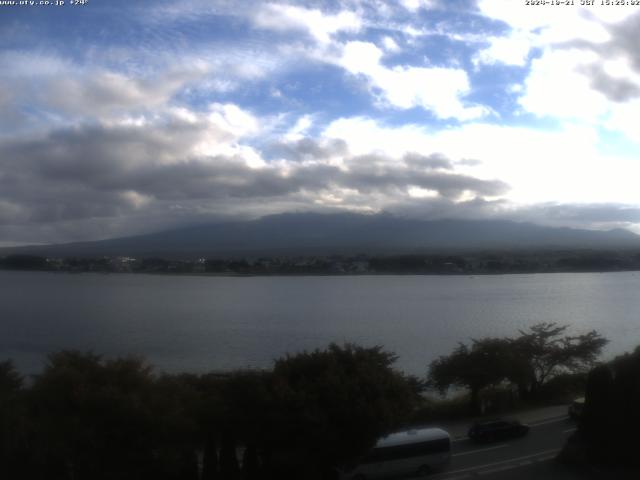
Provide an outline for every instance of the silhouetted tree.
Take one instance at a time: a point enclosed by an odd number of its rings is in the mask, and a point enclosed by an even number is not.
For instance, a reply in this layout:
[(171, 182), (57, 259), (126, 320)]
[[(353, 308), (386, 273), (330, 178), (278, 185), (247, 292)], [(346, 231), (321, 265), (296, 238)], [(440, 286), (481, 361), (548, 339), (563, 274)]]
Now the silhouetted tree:
[(383, 351), (381, 347), (365, 348), (349, 344), (342, 346), (331, 344), (328, 349), (302, 353), (277, 360), (274, 368), (272, 384), (273, 406), (270, 417), (270, 446), (281, 465), (288, 464), (288, 468), (281, 472), (282, 479), (288, 474), (300, 479), (314, 471), (321, 472), (362, 454), (373, 445), (378, 437), (401, 424), (415, 405), (416, 395), (404, 377), (391, 368), (396, 359), (395, 354)]
[(554, 323), (540, 323), (531, 327), (515, 338), (486, 338), (472, 341), (470, 346), (460, 343), (451, 354), (439, 357), (429, 365), (428, 384), (444, 393), (452, 386), (466, 387), (469, 391), (471, 408), (474, 413), (480, 413), (480, 393), (484, 388), (507, 381), (518, 387), (521, 397), (526, 398), (535, 397), (541, 388), (550, 380), (561, 374), (585, 372), (594, 364), (607, 341), (595, 331), (574, 336), (564, 335), (568, 326), (559, 326)]
[(243, 454), (242, 466), (243, 480), (256, 480), (259, 478), (260, 472), (258, 456), (257, 447), (256, 443), (250, 442), (246, 447)]
[(589, 456), (595, 460), (606, 460), (609, 455), (609, 444), (611, 440), (613, 413), (613, 403), (612, 398), (614, 383), (611, 369), (606, 364), (595, 368), (588, 374), (585, 396), (585, 405), (583, 414), (580, 424), (580, 433), (584, 435), (589, 444)]
[(197, 457), (197, 450), (203, 448), (203, 443), (198, 422), (197, 412), (201, 401), (201, 395), (198, 389), (198, 375), (182, 374), (172, 375), (164, 374), (154, 380), (152, 387), (152, 402), (150, 406), (154, 413), (156, 433), (154, 434), (157, 451), (161, 452), (159, 456), (161, 463), (162, 478), (180, 480), (198, 479)]
[(240, 473), (240, 469), (236, 451), (237, 446), (235, 437), (232, 431), (226, 429), (222, 434), (221, 441), (221, 445), (219, 457), (220, 473), (221, 480), (238, 480)]
[(594, 330), (575, 336), (565, 335), (568, 325), (561, 326), (551, 322), (543, 322), (530, 327), (528, 331), (520, 331), (520, 336), (511, 341), (513, 346), (511, 360), (514, 367), (510, 376), (514, 383), (518, 384), (521, 395), (529, 397), (535, 397), (539, 390), (548, 380), (561, 373), (567, 373), (584, 372), (594, 365), (602, 350), (608, 341)]
[(212, 432), (207, 434), (204, 440), (202, 471), (202, 480), (217, 480), (219, 477), (219, 467), (217, 447), (217, 439), (215, 433)]
[[(379, 348), (331, 345), (328, 349), (288, 356), (277, 361), (274, 370), (197, 375), (156, 375), (143, 360), (132, 357), (109, 360), (90, 352), (64, 351), (51, 354), (41, 374), (26, 389), (11, 362), (0, 363), (0, 456), (2, 473), (10, 472), (10, 478), (60, 480), (233, 480), (318, 478), (318, 473), (365, 452), (379, 436), (397, 427), (411, 411), (416, 401), (418, 385), (391, 368), (396, 356)], [(244, 451), (241, 469), (235, 452), (240, 450)], [(202, 455), (202, 471), (198, 467), (198, 458)]]
[(598, 461), (617, 465), (640, 466), (640, 460), (637, 453), (637, 433), (640, 428), (640, 414), (637, 409), (640, 404), (640, 346), (632, 353), (622, 355), (605, 365), (598, 366), (589, 373), (585, 398), (585, 410), (579, 426), (579, 433), (587, 445), (588, 458), (593, 461)]
[(451, 386), (466, 387), (470, 393), (470, 408), (473, 414), (481, 412), (480, 397), (481, 390), (487, 387), (498, 384), (507, 378), (511, 372), (510, 358), (511, 354), (511, 343), (504, 339), (490, 338), (478, 340), (472, 340), (471, 346), (460, 343), (452, 353), (446, 356), (442, 356), (431, 362), (429, 367), (428, 384), (444, 394)]
[(15, 270), (46, 270), (48, 266), (47, 259), (44, 257), (34, 255), (20, 254), (14, 254), (0, 259), (0, 267)]
[[(182, 465), (179, 452), (183, 452), (189, 440), (182, 437), (184, 420), (179, 418), (185, 409), (178, 408), (174, 399), (178, 394), (169, 394), (168, 389), (157, 386), (150, 367), (138, 358), (128, 358), (105, 361), (98, 355), (73, 351), (63, 351), (49, 356), (49, 360), (42, 374), (36, 377), (31, 392), (32, 415), (35, 425), (36, 448), (42, 455), (43, 470), (51, 468), (60, 478), (77, 480), (88, 479), (120, 479), (163, 478), (158, 471), (172, 472), (165, 459), (178, 458), (175, 464)], [(181, 473), (182, 466), (174, 468)]]
[(12, 361), (11, 360), (0, 362), (0, 398), (4, 401), (14, 397), (22, 388), (24, 379), (22, 375), (18, 373)]
[(19, 478), (25, 476), (27, 466), (29, 450), (27, 428), (27, 413), (24, 403), (23, 378), (17, 371), (11, 361), (0, 362), (0, 468), (3, 474), (11, 478)]

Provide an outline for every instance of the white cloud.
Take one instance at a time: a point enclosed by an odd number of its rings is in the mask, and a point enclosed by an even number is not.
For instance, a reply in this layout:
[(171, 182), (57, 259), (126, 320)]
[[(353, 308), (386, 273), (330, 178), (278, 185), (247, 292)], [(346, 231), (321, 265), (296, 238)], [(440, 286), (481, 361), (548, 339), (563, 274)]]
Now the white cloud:
[(544, 53), (542, 57), (533, 61), (530, 73), (525, 82), (525, 91), (518, 101), (526, 110), (540, 116), (550, 115), (565, 118), (572, 118), (584, 121), (594, 121), (608, 109), (608, 101), (603, 94), (592, 88), (588, 77), (579, 71), (580, 67), (584, 67), (597, 62), (598, 58), (595, 53), (582, 50), (574, 49), (570, 50), (551, 50)]
[(380, 63), (384, 52), (370, 42), (352, 41), (345, 45), (339, 64), (349, 72), (356, 75), (363, 75), (369, 82), (374, 91), (379, 90), (384, 101), (392, 106), (405, 109), (420, 107), (433, 112), (438, 118), (456, 118), (462, 120), (468, 120), (481, 117), (490, 112), (486, 107), (476, 105), (466, 106), (461, 99), (470, 92), (469, 80), (464, 70), (455, 68), (399, 66), (389, 68)]
[(313, 120), (312, 116), (307, 114), (300, 117), (296, 122), (293, 127), (288, 130), (284, 137), (288, 141), (296, 141), (302, 139), (313, 124)]
[(439, 0), (401, 0), (400, 3), (407, 9), (413, 12), (421, 8), (425, 8), (429, 9), (438, 6)]
[(260, 130), (260, 123), (256, 117), (250, 113), (233, 104), (224, 104), (214, 103), (209, 106), (209, 111), (208, 120), (219, 127), (234, 134), (237, 139), (247, 136), (257, 134)]
[[(617, 21), (629, 15), (629, 11), (624, 12), (620, 9), (574, 6), (563, 8), (528, 6), (523, 2), (515, 2), (511, 0), (479, 0), (477, 5), (482, 15), (504, 22), (512, 29), (503, 36), (496, 36), (488, 38), (490, 45), (477, 53), (474, 57), (474, 64), (495, 64), (500, 63), (508, 65), (524, 66), (531, 49), (580, 40), (592, 43), (604, 43), (611, 38), (606, 26), (606, 22)], [(617, 14), (611, 11), (617, 9)]]
[(505, 36), (492, 38), (490, 46), (477, 54), (474, 59), (476, 65), (499, 63), (524, 66), (530, 49), (536, 47), (541, 54), (531, 62), (528, 74), (520, 89), (519, 103), (525, 111), (541, 117), (560, 119), (574, 123), (612, 129), (635, 141), (639, 138), (633, 125), (637, 124), (637, 101), (640, 97), (640, 73), (637, 62), (639, 51), (637, 44), (628, 41), (630, 32), (635, 30), (639, 13), (634, 7), (605, 5), (577, 6), (570, 8), (536, 8), (507, 0), (480, 0), (477, 5), (483, 15), (506, 22), (512, 28)]
[(568, 119), (578, 122), (601, 126), (617, 130), (632, 139), (638, 139), (637, 128), (637, 100), (640, 96), (640, 75), (634, 71), (629, 59), (622, 57), (605, 58), (593, 50), (575, 49), (550, 49), (539, 58), (533, 61), (519, 101), (525, 110), (540, 116), (547, 116)]
[[(201, 61), (185, 61), (161, 68), (148, 67), (147, 71), (126, 72), (105, 68), (96, 64), (88, 65), (75, 63), (55, 55), (44, 57), (38, 54), (9, 52), (2, 55), (15, 68), (0, 70), (0, 88), (13, 93), (0, 104), (0, 110), (4, 116), (14, 112), (19, 112), (24, 123), (23, 128), (50, 128), (55, 125), (71, 124), (88, 119), (104, 122), (133, 117), (143, 112), (148, 112), (166, 107), (177, 93), (183, 91), (209, 73), (209, 67)], [(8, 129), (9, 134), (18, 129), (16, 125)], [(12, 88), (19, 83), (20, 88)]]
[(634, 13), (634, 9), (624, 8), (612, 8), (612, 6), (582, 6), (578, 5), (567, 7), (560, 6), (556, 7), (551, 6), (527, 5), (523, 2), (508, 0), (478, 0), (478, 7), (481, 13), (488, 17), (505, 22), (514, 30), (529, 32), (534, 32), (542, 38), (545, 43), (566, 41), (579, 38), (593, 42), (602, 42), (608, 39), (609, 35), (602, 23), (616, 22), (628, 17)]
[(399, 51), (400, 49), (399, 45), (398, 45), (394, 39), (388, 36), (385, 36), (382, 41), (383, 46), (386, 52), (394, 53)]
[(611, 113), (604, 123), (605, 127), (615, 131), (621, 132), (630, 139), (640, 145), (640, 128), (637, 127), (640, 125), (640, 99), (637, 99), (618, 106), (610, 112)]
[(473, 58), (474, 64), (497, 64), (499, 63), (508, 65), (523, 66), (527, 63), (527, 58), (533, 43), (529, 35), (519, 32), (507, 37), (493, 37), (489, 38), (489, 47), (478, 52)]
[(640, 176), (640, 165), (626, 157), (601, 154), (602, 140), (594, 128), (568, 125), (557, 131), (483, 124), (467, 124), (441, 131), (433, 131), (420, 125), (406, 125), (399, 127), (385, 127), (369, 117), (342, 118), (331, 123), (324, 132), (325, 137), (342, 139), (356, 155), (374, 151), (399, 157), (408, 152), (440, 152), (452, 160), (472, 158), (479, 160), (481, 164), (467, 165), (458, 162), (459, 170), (484, 179), (498, 178), (512, 187), (505, 198), (517, 205), (527, 205), (542, 202), (578, 203), (609, 202), (640, 204), (640, 193), (634, 184)]
[(321, 44), (326, 44), (330, 42), (333, 35), (339, 32), (358, 32), (362, 27), (362, 22), (359, 16), (352, 12), (344, 10), (336, 14), (326, 14), (319, 10), (284, 4), (266, 4), (254, 14), (253, 21), (258, 27), (276, 31), (304, 31)]

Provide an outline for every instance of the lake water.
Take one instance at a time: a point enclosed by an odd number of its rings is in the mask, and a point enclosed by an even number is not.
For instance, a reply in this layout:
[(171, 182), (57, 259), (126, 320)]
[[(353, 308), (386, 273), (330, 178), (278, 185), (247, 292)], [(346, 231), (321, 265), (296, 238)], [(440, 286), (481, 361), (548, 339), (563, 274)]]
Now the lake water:
[(400, 356), (396, 366), (409, 373), (423, 375), (431, 359), (450, 352), (457, 342), (485, 336), (508, 336), (537, 322), (548, 321), (570, 324), (573, 333), (596, 329), (611, 341), (604, 354), (607, 358), (631, 349), (640, 343), (640, 272), (581, 274), (550, 274), (478, 276), (212, 277), (117, 274), (73, 274), (0, 271), (0, 359), (11, 357), (25, 374), (39, 372), (48, 353), (61, 349), (88, 349), (108, 355), (142, 354), (159, 369), (174, 372), (270, 367), (274, 358), (306, 349), (323, 348), (331, 342), (354, 342), (364, 346), (382, 345)]

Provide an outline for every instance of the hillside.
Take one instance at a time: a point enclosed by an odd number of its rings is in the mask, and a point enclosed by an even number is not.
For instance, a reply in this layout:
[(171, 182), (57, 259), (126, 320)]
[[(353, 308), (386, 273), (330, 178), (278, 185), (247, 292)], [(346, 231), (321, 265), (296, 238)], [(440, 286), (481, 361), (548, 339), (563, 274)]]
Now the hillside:
[(623, 229), (603, 231), (543, 227), (535, 224), (498, 220), (441, 220), (427, 221), (402, 218), (385, 214), (373, 215), (296, 213), (267, 216), (256, 220), (209, 224), (143, 235), (88, 242), (0, 249), (0, 254), (25, 253), (52, 256), (156, 256), (168, 258), (218, 257), (268, 255), (283, 255), (392, 254), (500, 249), (505, 250), (567, 248), (611, 249), (640, 247), (640, 236)]

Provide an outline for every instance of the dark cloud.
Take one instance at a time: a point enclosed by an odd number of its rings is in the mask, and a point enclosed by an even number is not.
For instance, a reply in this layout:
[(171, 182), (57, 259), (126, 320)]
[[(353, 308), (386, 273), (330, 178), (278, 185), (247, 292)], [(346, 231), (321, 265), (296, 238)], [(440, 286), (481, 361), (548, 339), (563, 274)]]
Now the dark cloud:
[(440, 153), (436, 153), (426, 156), (416, 153), (409, 153), (404, 156), (404, 160), (407, 164), (422, 168), (441, 169), (452, 170), (453, 166), (451, 162), (447, 157)]
[(404, 190), (408, 187), (414, 186), (438, 192), (441, 196), (451, 199), (455, 199), (466, 192), (484, 196), (496, 196), (506, 193), (508, 185), (498, 180), (485, 180), (465, 175), (434, 170), (435, 166), (445, 165), (449, 169), (452, 163), (440, 156), (435, 158), (410, 156), (404, 158), (406, 163), (395, 163), (387, 159), (383, 162), (384, 157), (368, 155), (354, 158), (355, 167), (351, 167), (348, 175), (344, 175), (344, 184), (351, 188), (355, 188), (364, 193), (379, 189), (391, 189)]
[(618, 24), (615, 24), (608, 29), (612, 39), (603, 46), (603, 51), (608, 50), (609, 55), (616, 54), (624, 55), (630, 59), (635, 70), (640, 73), (640, 45), (638, 42), (638, 33), (640, 30), (640, 10)]
[[(621, 57), (629, 60), (632, 68), (640, 75), (640, 44), (638, 40), (638, 33), (640, 29), (640, 11), (630, 16), (624, 21), (605, 27), (610, 35), (610, 39), (602, 43), (596, 43), (583, 39), (560, 43), (555, 46), (563, 48), (571, 48), (588, 49), (595, 52), (604, 60), (616, 59)], [(612, 76), (605, 71), (600, 62), (596, 62), (584, 66), (579, 70), (590, 79), (592, 87), (605, 95), (610, 101), (623, 102), (640, 97), (640, 85), (628, 79)]]
[(600, 64), (590, 64), (592, 65), (582, 67), (580, 71), (589, 77), (592, 87), (604, 94), (610, 100), (617, 102), (624, 102), (640, 96), (640, 85), (623, 78), (618, 78), (608, 74)]
[[(106, 224), (128, 224), (127, 219), (148, 215), (158, 217), (167, 212), (167, 226), (179, 219), (192, 219), (215, 212), (249, 214), (274, 213), (294, 207), (298, 210), (322, 208), (324, 198), (331, 195), (340, 208), (379, 209), (402, 198), (409, 199), (408, 189), (420, 187), (437, 193), (448, 202), (457, 202), (464, 193), (474, 197), (497, 196), (507, 191), (507, 185), (497, 180), (485, 180), (455, 173), (452, 162), (441, 154), (425, 155), (413, 153), (398, 159), (381, 155), (351, 156), (342, 141), (305, 139), (288, 145), (293, 161), (254, 166), (239, 154), (233, 155), (203, 155), (194, 147), (205, 141), (225, 145), (235, 145), (236, 138), (223, 128), (206, 122), (188, 122), (168, 117), (154, 123), (122, 126), (90, 126), (59, 130), (43, 137), (0, 141), (0, 225), (21, 225), (42, 231), (42, 224), (75, 224), (81, 230), (83, 222), (96, 226), (99, 218)], [(338, 163), (327, 161), (337, 156), (342, 160)]]
[[(293, 160), (254, 166), (242, 157), (242, 149), (235, 155), (201, 155), (194, 147), (204, 140), (235, 146), (236, 138), (222, 127), (209, 123), (187, 122), (165, 117), (162, 121), (138, 126), (94, 126), (61, 130), (39, 138), (0, 141), (0, 242), (8, 243), (79, 240), (140, 233), (202, 222), (217, 216), (252, 217), (287, 211), (350, 209), (358, 211), (386, 211), (421, 218), (502, 218), (546, 224), (605, 228), (640, 223), (640, 208), (616, 204), (582, 205), (549, 204), (517, 208), (498, 198), (509, 189), (503, 181), (482, 179), (455, 172), (455, 163), (440, 154), (428, 155), (413, 153), (397, 158), (377, 154), (352, 156), (342, 143), (310, 139), (289, 144)], [(418, 187), (438, 194), (424, 198), (411, 197), (411, 187)], [(304, 154), (311, 161), (299, 161)]]

